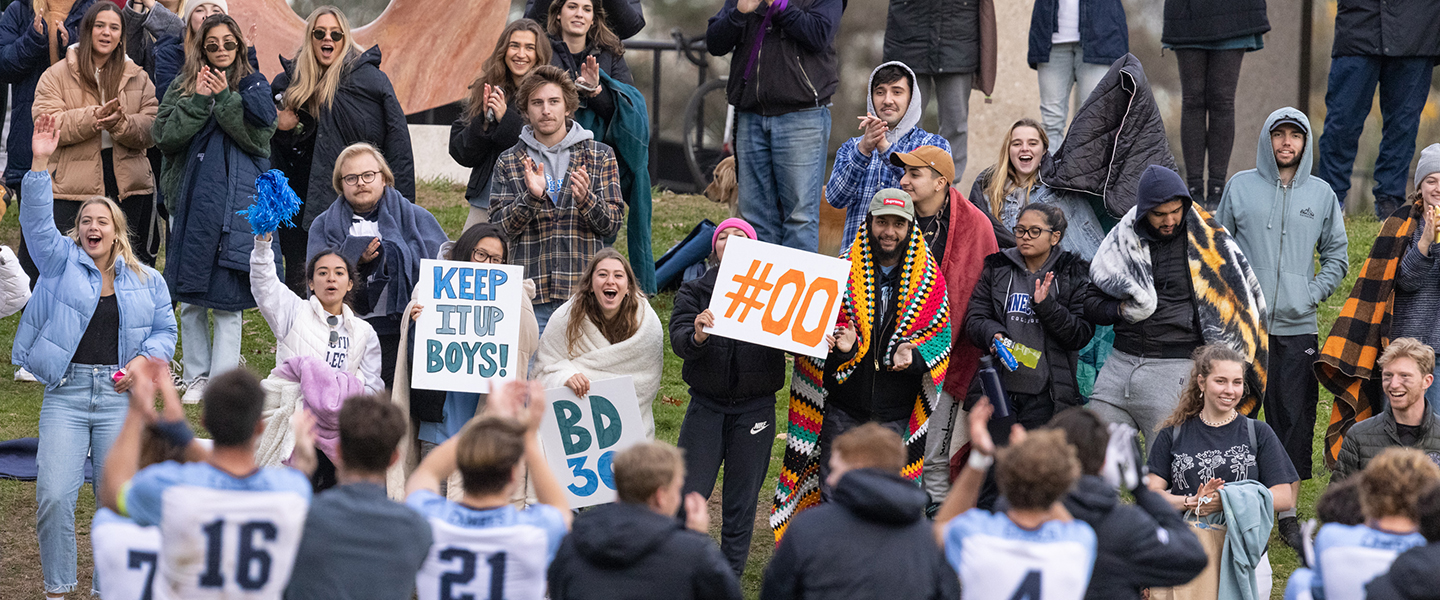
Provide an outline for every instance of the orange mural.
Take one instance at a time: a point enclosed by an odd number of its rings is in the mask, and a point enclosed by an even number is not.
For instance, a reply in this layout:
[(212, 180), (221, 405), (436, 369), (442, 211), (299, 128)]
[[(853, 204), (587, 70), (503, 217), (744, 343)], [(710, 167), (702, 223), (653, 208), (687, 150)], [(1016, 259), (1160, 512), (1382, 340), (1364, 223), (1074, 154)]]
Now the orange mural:
[[(479, 74), (481, 64), (493, 49), (496, 38), (507, 22), (510, 4), (509, 0), (394, 0), (375, 21), (354, 31), (357, 43), (365, 50), (379, 43), (382, 53), (381, 69), (389, 78), (406, 113), (414, 113), (463, 99), (470, 82)], [(262, 72), (271, 79), (281, 71), (279, 54), (292, 59), (305, 36), (303, 18), (298, 16), (284, 0), (230, 0), (230, 14), (245, 28), (258, 23), (256, 46)]]

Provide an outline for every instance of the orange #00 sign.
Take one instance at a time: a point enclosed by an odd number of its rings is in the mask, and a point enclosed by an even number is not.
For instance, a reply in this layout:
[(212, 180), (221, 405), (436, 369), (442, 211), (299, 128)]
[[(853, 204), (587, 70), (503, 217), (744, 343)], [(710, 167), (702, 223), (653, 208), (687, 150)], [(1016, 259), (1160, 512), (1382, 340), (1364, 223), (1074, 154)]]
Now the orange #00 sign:
[(730, 237), (727, 243), (709, 308), (714, 315), (715, 325), (708, 333), (823, 359), (829, 352), (825, 337), (833, 328), (838, 316), (849, 270), (849, 261), (739, 237)]

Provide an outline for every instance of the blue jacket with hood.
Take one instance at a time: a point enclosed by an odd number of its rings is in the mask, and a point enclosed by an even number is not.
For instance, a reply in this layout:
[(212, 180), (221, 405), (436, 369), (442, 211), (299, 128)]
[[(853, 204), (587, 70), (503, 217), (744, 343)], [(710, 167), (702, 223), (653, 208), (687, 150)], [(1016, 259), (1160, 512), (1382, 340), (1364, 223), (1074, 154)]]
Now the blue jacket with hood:
[[(1314, 334), (1318, 332), (1316, 313), (1317, 306), (1338, 287), (1348, 271), (1348, 241), (1341, 209), (1335, 194), (1327, 183), (1311, 175), (1314, 152), (1314, 134), (1307, 117), (1297, 109), (1287, 107), (1276, 110), (1269, 116), (1259, 136), (1257, 151), (1257, 168), (1237, 173), (1227, 184), (1215, 216), (1237, 241), (1258, 279), (1268, 307), (1266, 329), (1270, 335), (1283, 336)], [(1307, 136), (1296, 174), (1288, 186), (1279, 182), (1279, 171), (1270, 140), (1270, 131), (1281, 118), (1298, 121)], [(1319, 273), (1314, 272), (1314, 253), (1318, 250), (1322, 259)]]
[[(22, 181), (21, 227), (40, 274), (32, 298), (18, 326), (12, 350), (12, 363), (29, 371), (50, 390), (58, 387), (83, 336), (99, 300), (103, 276), (91, 257), (70, 238), (61, 234), (54, 224), (52, 186), (49, 172), (27, 172)], [(158, 272), (141, 264), (130, 264), (117, 256), (114, 286), (119, 312), (119, 352), (115, 364), (123, 365), (141, 354), (170, 361), (173, 357), (177, 336), (177, 327), (166, 283)]]

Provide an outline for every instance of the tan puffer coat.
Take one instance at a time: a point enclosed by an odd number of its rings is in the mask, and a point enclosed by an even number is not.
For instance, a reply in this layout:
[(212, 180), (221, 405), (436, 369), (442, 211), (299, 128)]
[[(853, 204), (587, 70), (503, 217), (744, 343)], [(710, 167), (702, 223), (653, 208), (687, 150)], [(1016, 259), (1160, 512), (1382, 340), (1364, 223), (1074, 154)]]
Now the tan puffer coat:
[[(52, 65), (42, 74), (37, 85), (32, 112), (33, 118), (45, 114), (58, 115), (59, 147), (50, 159), (49, 167), (54, 183), (54, 198), (76, 200), (104, 194), (103, 166), (101, 162), (101, 132), (95, 129), (94, 108), (109, 100), (100, 98), (81, 84), (78, 63), (79, 53), (73, 44), (65, 59)], [(111, 133), (115, 174), (120, 200), (134, 195), (155, 193), (155, 180), (145, 150), (154, 144), (151, 128), (158, 111), (158, 102), (154, 86), (144, 71), (127, 57), (119, 88), (120, 102), (124, 117)]]

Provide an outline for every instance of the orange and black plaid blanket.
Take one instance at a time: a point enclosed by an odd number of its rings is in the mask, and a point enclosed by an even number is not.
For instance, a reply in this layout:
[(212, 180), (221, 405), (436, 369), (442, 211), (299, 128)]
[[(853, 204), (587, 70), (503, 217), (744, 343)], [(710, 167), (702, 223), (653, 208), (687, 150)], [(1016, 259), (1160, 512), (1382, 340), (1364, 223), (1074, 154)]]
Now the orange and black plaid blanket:
[(1320, 356), (1314, 367), (1319, 382), (1335, 395), (1330, 422), (1326, 430), (1324, 456), (1327, 466), (1332, 466), (1337, 458), (1343, 437), (1353, 424), (1376, 414), (1372, 398), (1379, 390), (1372, 383), (1378, 357), (1389, 342), (1395, 281), (1403, 254), (1410, 243), (1409, 237), (1423, 218), (1413, 202), (1400, 208), (1386, 220), (1342, 309), (1323, 345)]

